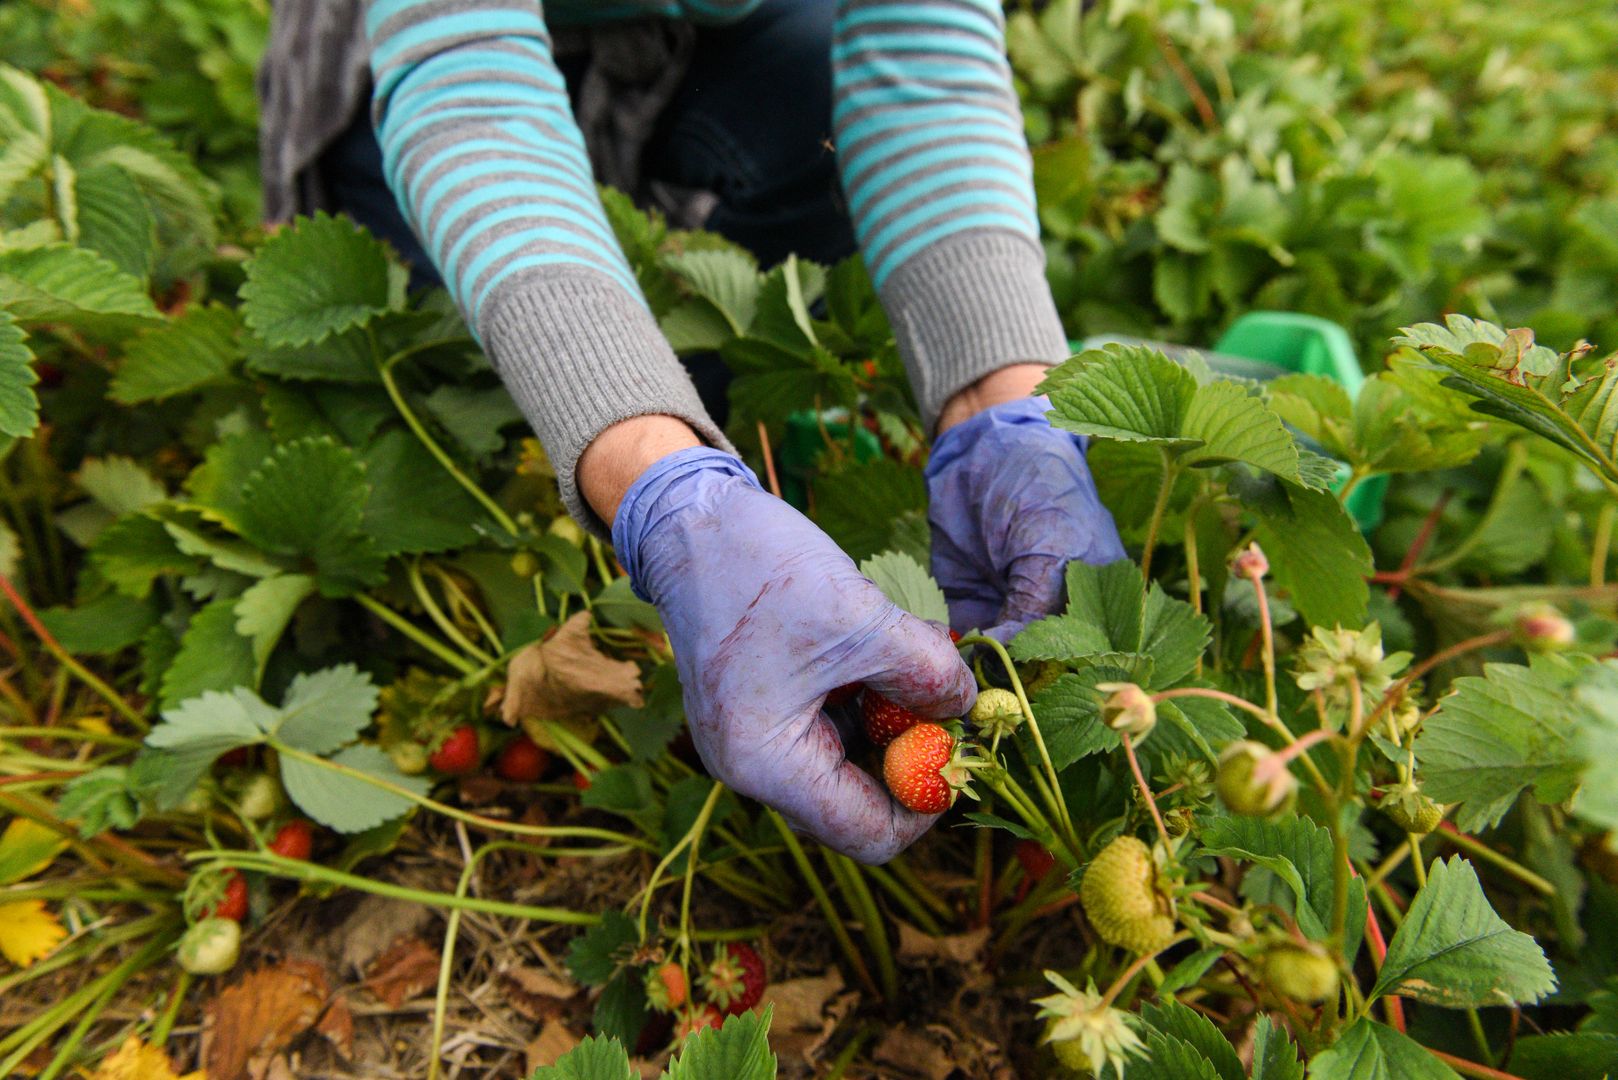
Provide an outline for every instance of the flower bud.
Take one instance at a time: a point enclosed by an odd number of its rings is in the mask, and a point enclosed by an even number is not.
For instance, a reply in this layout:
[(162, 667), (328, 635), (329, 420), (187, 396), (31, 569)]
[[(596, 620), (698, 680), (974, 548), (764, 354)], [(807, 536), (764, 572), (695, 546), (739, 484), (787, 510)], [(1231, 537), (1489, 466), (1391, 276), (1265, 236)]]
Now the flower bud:
[(1576, 632), (1572, 623), (1557, 609), (1547, 604), (1537, 604), (1524, 607), (1513, 618), (1514, 639), (1519, 646), (1530, 652), (1550, 652), (1564, 649), (1573, 644), (1576, 638)]
[(1339, 974), (1335, 963), (1317, 946), (1306, 947), (1290, 943), (1277, 946), (1265, 953), (1263, 960), (1263, 973), (1271, 989), (1288, 998), (1310, 1004), (1325, 1002), (1336, 995), (1339, 982)]
[(989, 688), (980, 692), (976, 701), (968, 715), (968, 719), (986, 735), (991, 737), (1009, 735), (1023, 722), (1024, 718), (1018, 698), (1010, 691), (998, 688)]
[(1135, 683), (1097, 683), (1096, 690), (1109, 695), (1102, 703), (1101, 714), (1103, 722), (1113, 729), (1136, 740), (1142, 739), (1154, 729), (1157, 720), (1155, 705), (1150, 695)]
[(1235, 576), (1246, 579), (1260, 579), (1268, 575), (1269, 567), (1267, 557), (1256, 542), (1250, 544), (1233, 558), (1231, 568)]
[(539, 559), (532, 551), (522, 550), (514, 554), (510, 563), (511, 573), (520, 578), (531, 578), (541, 570), (541, 564)]
[(1273, 764), (1274, 752), (1259, 743), (1247, 740), (1239, 740), (1226, 747), (1220, 758), (1215, 784), (1219, 797), (1232, 812), (1248, 816), (1266, 816), (1283, 809), (1295, 795), (1299, 783), (1288, 768)]

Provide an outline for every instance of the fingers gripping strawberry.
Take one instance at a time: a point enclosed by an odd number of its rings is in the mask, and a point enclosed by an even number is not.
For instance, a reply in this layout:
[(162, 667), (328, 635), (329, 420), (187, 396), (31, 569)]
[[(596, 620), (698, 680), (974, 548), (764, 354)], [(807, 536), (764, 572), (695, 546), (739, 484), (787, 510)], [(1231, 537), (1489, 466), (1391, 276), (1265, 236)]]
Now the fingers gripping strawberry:
[(753, 474), (736, 457), (711, 449), (690, 449), (665, 457), (640, 477), (625, 496), (613, 525), (614, 546), (638, 594), (658, 607), (673, 646), (694, 744), (711, 773), (738, 791), (775, 807), (799, 830), (864, 862), (885, 862), (927, 830), (934, 818), (906, 810), (889, 796), (880, 781), (846, 760), (841, 735), (823, 709), (826, 696), (855, 681), (928, 718), (958, 717), (976, 696), (973, 678), (943, 629), (913, 617), (892, 604), (819, 529), (787, 504), (763, 491)]

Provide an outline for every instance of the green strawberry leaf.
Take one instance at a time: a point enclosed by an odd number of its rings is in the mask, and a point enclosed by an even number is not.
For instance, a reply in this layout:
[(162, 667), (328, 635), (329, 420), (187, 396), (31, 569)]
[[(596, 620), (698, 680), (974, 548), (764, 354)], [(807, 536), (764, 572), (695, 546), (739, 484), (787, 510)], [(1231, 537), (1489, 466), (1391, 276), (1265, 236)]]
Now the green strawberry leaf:
[(1130, 1059), (1124, 1074), (1132, 1080), (1145, 1076), (1149, 1080), (1222, 1080), (1221, 1074), (1196, 1046), (1180, 1038), (1152, 1029), (1147, 1032), (1144, 1041), (1147, 1055), (1144, 1060)]
[(257, 672), (251, 641), (236, 632), (235, 598), (227, 597), (213, 601), (194, 614), (180, 640), (179, 650), (162, 678), (160, 700), (167, 706), (182, 702), (208, 691), (225, 691), (233, 688), (255, 685)]
[(1267, 1015), (1261, 1015), (1254, 1027), (1252, 1080), (1304, 1080), (1305, 1067), (1298, 1055), (1298, 1051), (1284, 1029), (1275, 1025)]
[(0, 308), (8, 309), (17, 320), (24, 323), (48, 322), (68, 326), (99, 337), (124, 335), (161, 318), (141, 282), (95, 252), (60, 243), (27, 249), (0, 250)]
[(111, 399), (127, 405), (158, 401), (225, 381), (243, 354), (238, 338), (239, 322), (236, 312), (217, 304), (197, 305), (175, 320), (141, 334), (127, 345), (108, 392)]
[(321, 595), (338, 597), (382, 581), (384, 560), (364, 528), (365, 507), (371, 492), (362, 462), (351, 451), (328, 438), (301, 440), (278, 447), (244, 485), (237, 524), (242, 536), (266, 552), (312, 561)]
[(449, 384), (437, 388), (423, 399), (424, 408), (458, 442), (472, 455), (481, 458), (497, 453), (504, 447), (506, 440), (502, 430), (524, 422), (524, 418), (508, 391), (503, 386), (481, 387)]
[(126, 456), (110, 455), (105, 457), (85, 459), (75, 477), (78, 486), (94, 499), (97, 504), (114, 517), (137, 513), (168, 499), (167, 490), (144, 467)]
[[(1244, 894), (1260, 902), (1276, 902), (1294, 915), (1301, 930), (1310, 938), (1324, 942), (1329, 935), (1333, 902), (1333, 844), (1329, 830), (1300, 815), (1276, 820), (1234, 816), (1212, 819), (1200, 834), (1207, 854), (1227, 856), (1254, 862), (1286, 886), (1289, 894), (1280, 894), (1269, 888), (1262, 875), (1249, 874), (1243, 885)], [(1362, 886), (1351, 890), (1345, 952), (1352, 957), (1358, 950), (1360, 930), (1364, 923), (1366, 895)]]
[(273, 732), (279, 742), (310, 754), (324, 755), (355, 739), (370, 723), (378, 703), (378, 691), (369, 677), (350, 663), (296, 676), (286, 692)]
[(762, 281), (755, 257), (743, 249), (730, 247), (724, 249), (687, 251), (663, 257), (663, 264), (697, 296), (707, 301), (724, 320), (731, 335), (744, 335), (752, 324), (758, 304)]
[[(1031, 704), (1040, 723), (1041, 734), (1054, 766), (1059, 772), (1082, 758), (1122, 746), (1118, 734), (1100, 721), (1101, 693), (1094, 688), (1099, 683), (1127, 679), (1126, 673), (1112, 667), (1095, 666), (1062, 675), (1036, 695)], [(1030, 737), (1022, 728), (1018, 737), (1027, 740), (1030, 753), (1036, 752)]]
[(157, 761), (147, 760), (148, 775), (158, 784), (160, 804), (170, 805), (185, 797), (220, 755), (238, 747), (262, 742), (268, 725), (273, 723), (275, 712), (247, 688), (238, 686), (228, 693), (212, 689), (187, 698), (164, 711), (161, 720), (144, 739), (146, 747), (161, 754)]
[(298, 345), (271, 346), (258, 339), (249, 339), (246, 344), (246, 367), (251, 372), (291, 381), (311, 381), (353, 384), (377, 384), (381, 381), (371, 339), (365, 328), (355, 327), (340, 333), (330, 334), (317, 341)]
[(0, 309), (0, 435), (18, 438), (30, 436), (38, 425), (39, 403), (33, 387), (39, 379), (30, 365), (34, 355), (25, 343), (27, 335), (14, 321), (10, 313)]
[(481, 526), (492, 527), (485, 511), (409, 431), (395, 428), (377, 438), (360, 454), (371, 493), (364, 505), (364, 530), (379, 554), (440, 552), (469, 545), (477, 541)]
[[(883, 551), (902, 549), (893, 542), (900, 521), (910, 517), (924, 522), (927, 500), (925, 481), (920, 471), (884, 456), (865, 462), (850, 463), (815, 478), (813, 484), (815, 499), (814, 520), (850, 556), (859, 561)], [(924, 553), (918, 561), (926, 562)]]
[(108, 591), (98, 598), (70, 608), (58, 607), (38, 612), (41, 621), (65, 649), (76, 655), (111, 655), (137, 644), (160, 617), (156, 603), (150, 599), (136, 599), (117, 591)]
[(707, 1080), (720, 1076), (730, 1080), (774, 1080), (777, 1074), (777, 1059), (769, 1047), (768, 1034), (774, 1007), (767, 1005), (761, 1014), (751, 1011), (738, 1016), (727, 1017), (720, 1030), (704, 1029), (688, 1040), (679, 1055), (671, 1062), (666, 1075), (668, 1080)]
[(139, 186), (127, 171), (114, 165), (101, 165), (78, 171), (74, 177), (73, 194), (76, 207), (77, 242), (81, 246), (97, 252), (128, 274), (143, 279), (149, 275), (157, 243), (156, 220)]
[(267, 432), (256, 428), (224, 436), (207, 448), (202, 461), (188, 476), (185, 485), (194, 500), (190, 508), (237, 531), (244, 507), (243, 489), (249, 477), (263, 465), (274, 446)]
[(315, 582), (310, 576), (299, 574), (279, 574), (262, 579), (249, 587), (237, 598), (234, 609), (237, 633), (250, 640), (257, 673), (260, 679), (271, 653), (299, 605), (315, 591)]
[(389, 259), (383, 244), (349, 220), (318, 213), (312, 218), (301, 218), (269, 239), (245, 266), (246, 280), (241, 289), (243, 316), (247, 326), (271, 347), (304, 345), (363, 324), (392, 308)]
[(1110, 651), (1111, 643), (1101, 628), (1075, 614), (1061, 614), (1030, 622), (1012, 641), (1008, 650), (1014, 659), (1023, 662), (1041, 660), (1073, 661), (1083, 657)]
[(1328, 626), (1363, 624), (1370, 595), (1366, 579), (1374, 569), (1371, 550), (1338, 499), (1332, 494), (1282, 483), (1274, 500), (1267, 500), (1259, 512), (1254, 534), (1270, 560), (1274, 582), (1287, 592), (1294, 607), (1312, 624)]
[(1310, 1061), (1308, 1072), (1309, 1080), (1460, 1080), (1458, 1075), (1411, 1038), (1385, 1025), (1366, 1018), (1361, 1018), (1339, 1033), (1333, 1043)]
[(1534, 1002), (1554, 990), (1557, 981), (1544, 954), (1531, 936), (1511, 928), (1493, 911), (1471, 866), (1458, 855), (1449, 861), (1433, 860), (1427, 883), (1417, 894), (1391, 941), (1369, 1000), (1390, 992), (1451, 1009)]
[(897, 552), (884, 552), (860, 563), (860, 572), (873, 581), (888, 599), (916, 617), (948, 626), (949, 613), (944, 593), (925, 567), (909, 555)]
[(1496, 824), (1523, 790), (1530, 787), (1539, 801), (1555, 804), (1574, 795), (1585, 762), (1577, 734), (1584, 711), (1569, 690), (1566, 669), (1542, 663), (1531, 668), (1504, 664), (1486, 664), (1483, 677), (1458, 677), (1436, 713), (1425, 720), (1414, 745), (1424, 792), (1441, 803), (1460, 803), (1455, 822), (1464, 832)]
[(1247, 1080), (1247, 1075), (1234, 1048), (1229, 1041), (1208, 1018), (1169, 996), (1160, 1003), (1149, 1003), (1140, 1010), (1140, 1018), (1158, 1032), (1192, 1047), (1210, 1064), (1219, 1080)]
[[(281, 779), (289, 797), (312, 819), (341, 833), (363, 832), (408, 812), (415, 804), (411, 799), (356, 776), (337, 771), (325, 765), (286, 755), (280, 757)], [(425, 777), (402, 774), (385, 752), (370, 744), (354, 744), (338, 752), (329, 759), (332, 764), (362, 773), (425, 798), (431, 782)]]
[(540, 1067), (529, 1076), (527, 1080), (635, 1080), (639, 1075), (632, 1070), (627, 1052), (618, 1040), (601, 1037), (586, 1037), (576, 1046), (558, 1059), (554, 1064)]
[[(1578, 725), (1578, 736), (1582, 757), (1591, 764), (1612, 762), (1618, 754), (1618, 661), (1610, 660), (1586, 668), (1574, 690), (1574, 699), (1586, 713)], [(1574, 812), (1585, 820), (1605, 829), (1618, 829), (1618, 785), (1587, 782), (1580, 787), (1574, 799)]]
[(126, 830), (134, 827), (140, 819), (140, 806), (129, 785), (128, 768), (124, 766), (104, 766), (77, 777), (65, 785), (55, 813), (63, 821), (78, 821), (78, 833), (82, 838), (89, 839), (109, 829)]
[(1618, 1074), (1618, 1034), (1588, 1031), (1524, 1037), (1518, 1040), (1509, 1061), (1510, 1075), (1526, 1080), (1568, 1080), (1573, 1077), (1609, 1077)]
[(639, 931), (635, 921), (619, 910), (610, 909), (603, 912), (602, 921), (574, 939), (568, 947), (566, 961), (569, 971), (575, 980), (587, 986), (603, 986), (628, 959), (639, 942)]
[(121, 592), (138, 599), (149, 595), (153, 582), (163, 575), (193, 573), (203, 566), (201, 559), (180, 550), (162, 522), (144, 513), (118, 519), (102, 529), (96, 536), (89, 552), (89, 561), (99, 574)]

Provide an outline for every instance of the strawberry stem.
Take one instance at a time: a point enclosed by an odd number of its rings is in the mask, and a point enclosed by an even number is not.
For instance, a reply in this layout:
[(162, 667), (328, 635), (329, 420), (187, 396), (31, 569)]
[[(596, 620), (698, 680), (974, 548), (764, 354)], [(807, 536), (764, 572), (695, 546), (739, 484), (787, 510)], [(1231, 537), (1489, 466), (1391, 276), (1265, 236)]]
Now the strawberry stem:
[(877, 962), (877, 972), (885, 1001), (896, 1001), (898, 996), (897, 969), (881, 915), (857, 865), (847, 857), (829, 849), (823, 849), (822, 854), (850, 910), (859, 920), (862, 932)]
[(1170, 838), (1154, 797), (1141, 769), (1131, 736), (1126, 732), (1119, 732), (1136, 783), (1149, 810), (1165, 849), (1172, 850)]
[(802, 877), (814, 896), (831, 930), (851, 968), (864, 986), (874, 997), (879, 992), (863, 959), (855, 948), (846, 927), (798, 840), (779, 813), (768, 809), (766, 814), (779, 832)]
[(1279, 725), (1275, 654), (1272, 618), (1266, 590), (1263, 581), (1263, 574), (1255, 567), (1249, 567), (1242, 575), (1250, 581), (1254, 588), (1260, 615), (1261, 642), (1261, 655), (1264, 673), (1266, 698), (1265, 709), (1272, 725)]

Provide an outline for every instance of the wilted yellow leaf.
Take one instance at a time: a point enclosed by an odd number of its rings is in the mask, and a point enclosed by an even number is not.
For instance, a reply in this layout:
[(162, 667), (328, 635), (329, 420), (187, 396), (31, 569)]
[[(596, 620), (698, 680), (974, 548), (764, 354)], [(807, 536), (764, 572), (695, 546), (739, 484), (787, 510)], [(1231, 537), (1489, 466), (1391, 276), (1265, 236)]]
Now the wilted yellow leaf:
[(0, 952), (16, 965), (26, 967), (47, 955), (67, 936), (67, 932), (55, 915), (46, 909), (43, 900), (25, 900), (0, 905)]
[(68, 840), (58, 832), (27, 818), (18, 817), (12, 820), (0, 835), (0, 885), (10, 884), (24, 879), (44, 870), (67, 845)]
[(99, 1068), (90, 1076), (90, 1080), (206, 1080), (205, 1073), (199, 1070), (181, 1076), (174, 1071), (168, 1058), (160, 1048), (148, 1046), (136, 1035), (130, 1035), (118, 1051), (103, 1061)]

